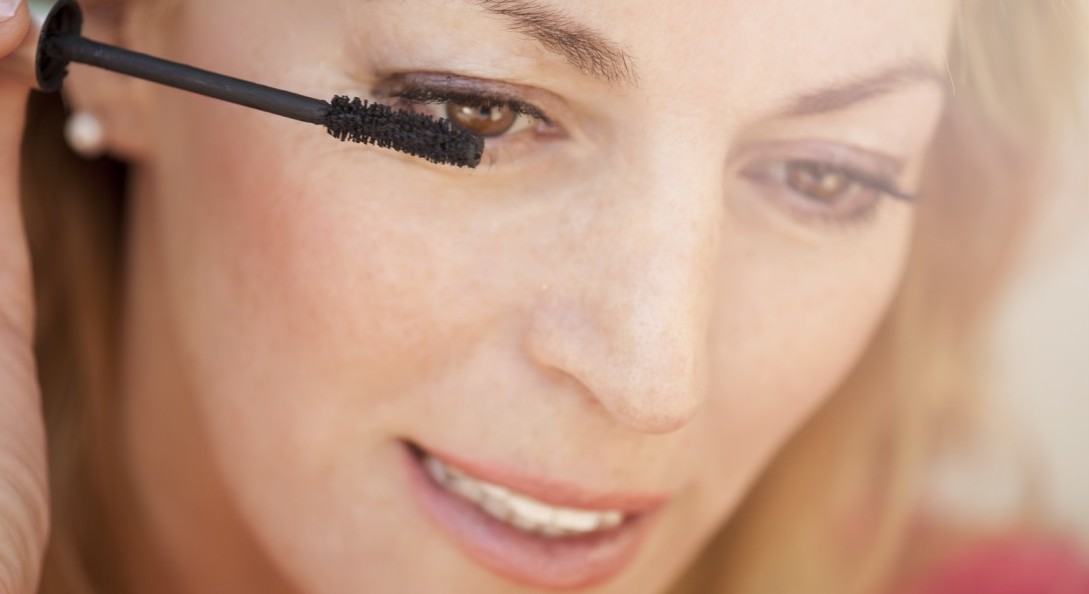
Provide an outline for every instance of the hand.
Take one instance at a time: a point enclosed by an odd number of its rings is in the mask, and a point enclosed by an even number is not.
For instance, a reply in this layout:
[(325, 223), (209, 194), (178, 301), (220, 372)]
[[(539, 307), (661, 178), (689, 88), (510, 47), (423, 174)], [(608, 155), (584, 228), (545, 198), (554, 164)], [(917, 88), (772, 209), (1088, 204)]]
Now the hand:
[[(36, 591), (41, 561), (48, 532), (48, 496), (45, 436), (33, 350), (34, 310), (28, 249), (21, 216), (18, 184), (20, 142), (24, 125), (27, 84), (0, 73), (0, 594), (31, 594)], [(26, 1), (19, 2), (14, 15), (0, 22), (0, 66), (0, 72), (6, 72), (17, 58), (13, 55), (27, 36), (30, 27)], [(11, 0), (0, 0), (0, 19), (11, 14)]]

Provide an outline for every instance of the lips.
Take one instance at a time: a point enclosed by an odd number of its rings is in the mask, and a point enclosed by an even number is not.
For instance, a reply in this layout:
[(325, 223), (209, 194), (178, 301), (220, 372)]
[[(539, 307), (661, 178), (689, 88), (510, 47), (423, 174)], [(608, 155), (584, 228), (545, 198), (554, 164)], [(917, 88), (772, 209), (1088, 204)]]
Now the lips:
[(473, 478), (460, 469), (450, 466), (433, 456), (421, 454), (422, 461), (430, 477), (441, 487), (475, 504), (489, 515), (525, 532), (547, 537), (573, 536), (589, 534), (622, 525), (627, 515), (621, 510), (584, 510), (550, 505), (523, 494), (517, 493), (499, 485)]
[(497, 574), (531, 587), (561, 589), (587, 587), (609, 580), (629, 565), (639, 548), (658, 508), (664, 503), (665, 497), (657, 494), (591, 492), (577, 485), (529, 475), (516, 470), (488, 465), (406, 443), (403, 452), (411, 491), (429, 518), (469, 557)]

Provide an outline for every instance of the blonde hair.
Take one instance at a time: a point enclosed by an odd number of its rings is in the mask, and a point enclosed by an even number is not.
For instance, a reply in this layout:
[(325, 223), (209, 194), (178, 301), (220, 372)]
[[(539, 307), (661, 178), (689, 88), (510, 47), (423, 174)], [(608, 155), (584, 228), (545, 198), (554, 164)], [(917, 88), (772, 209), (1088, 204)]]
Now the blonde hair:
[[(931, 153), (910, 264), (901, 291), (865, 355), (826, 406), (790, 442), (677, 587), (677, 591), (765, 593), (870, 592), (884, 583), (899, 560), (925, 471), (937, 450), (961, 432), (983, 398), (979, 383), (981, 329), (1016, 256), (1021, 238), (1048, 189), (1046, 181), (1057, 134), (1073, 125), (1086, 138), (1083, 77), (1089, 66), (1089, 11), (1083, 1), (1034, 1), (966, 0), (960, 3), (948, 59), (951, 99)], [(119, 455), (110, 411), (125, 227), (124, 167), (108, 160), (87, 163), (75, 157), (60, 142), (64, 108), (56, 97), (36, 96), (31, 101), (23, 149), (23, 209), (32, 250), (38, 315), (36, 349), (49, 435), (54, 527), (40, 592), (124, 592), (114, 568), (118, 558), (109, 527), (95, 513), (112, 496), (110, 459)], [(855, 510), (867, 510), (854, 536), (843, 529)]]
[[(1014, 272), (1027, 231), (1054, 187), (1065, 141), (1074, 138), (1083, 152), (1089, 140), (1086, 77), (1089, 72), (1089, 9), (1084, 1), (1008, 1), (968, 0), (959, 4), (948, 55), (950, 100), (929, 156), (909, 266), (901, 290), (867, 352), (829, 402), (781, 453), (679, 586), (677, 592), (810, 593), (872, 593), (890, 587), (902, 564), (919, 555), (909, 537), (928, 471), (939, 455), (971, 440), (983, 407), (989, 404), (981, 370), (986, 326), (1008, 277)], [(1026, 496), (1021, 516), (1008, 518), (1012, 525), (1037, 513)]]

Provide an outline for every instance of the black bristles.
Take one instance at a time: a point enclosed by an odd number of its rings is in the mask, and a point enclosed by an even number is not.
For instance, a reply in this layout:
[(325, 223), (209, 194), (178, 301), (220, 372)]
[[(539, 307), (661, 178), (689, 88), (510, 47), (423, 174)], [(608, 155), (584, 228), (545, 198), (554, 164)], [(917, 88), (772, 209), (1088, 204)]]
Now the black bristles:
[(461, 128), (444, 119), (436, 119), (426, 115), (398, 110), (384, 104), (351, 99), (345, 96), (336, 96), (331, 101), (323, 123), (331, 135), (341, 140), (372, 144), (384, 148), (389, 148), (422, 158), (433, 163), (455, 165), (461, 167), (476, 167), (482, 158), (484, 139)]

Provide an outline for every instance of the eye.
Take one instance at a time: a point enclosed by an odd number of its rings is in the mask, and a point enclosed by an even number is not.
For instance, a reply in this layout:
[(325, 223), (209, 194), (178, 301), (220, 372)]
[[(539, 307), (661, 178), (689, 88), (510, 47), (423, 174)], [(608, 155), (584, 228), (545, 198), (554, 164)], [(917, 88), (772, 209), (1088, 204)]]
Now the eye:
[(452, 102), (445, 103), (446, 118), (453, 123), (474, 133), (487, 138), (497, 137), (509, 132), (523, 116), (508, 106), (500, 105), (474, 105)]
[(446, 118), (456, 125), (489, 139), (511, 136), (531, 128), (551, 129), (550, 120), (536, 107), (509, 97), (490, 96), (481, 92), (457, 91), (416, 87), (405, 87), (390, 93), (401, 108), (428, 114), (438, 118)]
[(894, 181), (881, 174), (870, 174), (846, 164), (810, 159), (761, 159), (744, 167), (740, 172), (742, 176), (757, 184), (765, 198), (784, 207), (790, 212), (805, 219), (842, 222), (861, 221), (874, 212), (884, 196), (910, 201), (915, 198), (898, 190)]
[(784, 183), (791, 189), (803, 195), (831, 206), (844, 199), (851, 191), (858, 190), (858, 183), (847, 172), (822, 163), (807, 161), (789, 161), (784, 164)]
[(565, 121), (572, 122), (563, 99), (545, 89), (495, 80), (473, 78), (449, 73), (424, 71), (389, 74), (375, 82), (371, 92), (378, 99), (398, 108), (439, 118), (486, 139), (484, 156), (489, 172), (502, 173), (511, 167), (542, 166), (563, 154), (564, 141), (570, 138), (564, 125), (551, 117), (550, 113), (559, 113)]

